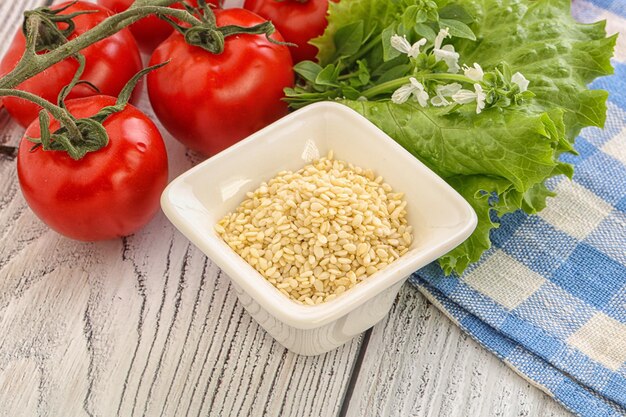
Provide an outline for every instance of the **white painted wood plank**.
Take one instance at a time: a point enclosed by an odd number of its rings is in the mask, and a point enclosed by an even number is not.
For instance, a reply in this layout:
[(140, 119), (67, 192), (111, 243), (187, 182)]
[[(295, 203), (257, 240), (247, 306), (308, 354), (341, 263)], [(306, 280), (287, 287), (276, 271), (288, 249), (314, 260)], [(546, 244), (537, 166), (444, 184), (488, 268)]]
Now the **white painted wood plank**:
[[(225, 276), (181, 236), (168, 230), (163, 219), (153, 222), (144, 233), (125, 240), (95, 244), (76, 243), (59, 237), (38, 226), (0, 271), (0, 292), (3, 296), (0, 314), (0, 415), (24, 416), (23, 404), (36, 404), (37, 415), (126, 415), (260, 415), (262, 410), (274, 415), (334, 415), (340, 404), (359, 341), (319, 358), (306, 358), (287, 353), (259, 328), (241, 308)], [(36, 221), (27, 209), (17, 219), (18, 226)], [(317, 401), (318, 392), (326, 392), (324, 401)]]
[(389, 316), (373, 328), (346, 415), (352, 417), (368, 415), (375, 416), (409, 416), (413, 417), (432, 416), (571, 416), (569, 412), (542, 392), (531, 385), (464, 333), (412, 287), (407, 284), (403, 287)]

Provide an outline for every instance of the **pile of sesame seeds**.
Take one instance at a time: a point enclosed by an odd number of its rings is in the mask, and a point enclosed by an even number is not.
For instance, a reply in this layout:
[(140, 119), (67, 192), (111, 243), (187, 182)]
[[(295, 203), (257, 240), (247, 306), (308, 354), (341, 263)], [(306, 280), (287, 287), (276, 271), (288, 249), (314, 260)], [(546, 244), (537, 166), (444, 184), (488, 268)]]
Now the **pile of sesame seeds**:
[(247, 193), (247, 198), (234, 212), (227, 215), (216, 224), (215, 229), (225, 242), (272, 284), (285, 295), (300, 304), (313, 305), (332, 300), (371, 275), (384, 268), (407, 252), (412, 240), (412, 229), (406, 221), (406, 204), (401, 193), (394, 193), (391, 187), (371, 171), (334, 159), (332, 150), (327, 157), (319, 159), (296, 172), (283, 171), (254, 191)]

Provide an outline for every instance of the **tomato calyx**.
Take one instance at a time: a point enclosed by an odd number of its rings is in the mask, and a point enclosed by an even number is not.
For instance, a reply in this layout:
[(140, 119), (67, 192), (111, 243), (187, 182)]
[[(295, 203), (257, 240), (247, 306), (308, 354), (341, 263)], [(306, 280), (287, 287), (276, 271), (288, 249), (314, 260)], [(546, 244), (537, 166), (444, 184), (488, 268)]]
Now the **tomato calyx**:
[[(79, 0), (76, 0), (60, 8), (54, 9), (44, 6), (28, 11), (24, 13), (25, 18), (22, 27), (22, 31), (32, 46), (33, 52), (49, 51), (54, 49), (68, 41), (68, 37), (73, 33), (76, 27), (75, 23), (73, 19), (78, 16), (86, 14), (98, 13), (98, 10), (91, 10), (79, 11), (67, 14), (60, 14), (74, 5)], [(37, 16), (37, 27), (35, 31), (30, 30), (27, 24), (32, 16)], [(62, 24), (66, 28), (60, 28), (58, 24)]]
[(35, 144), (31, 150), (33, 151), (41, 146), (44, 151), (65, 151), (73, 160), (78, 160), (85, 156), (88, 152), (93, 152), (102, 148), (108, 144), (108, 135), (102, 124), (89, 118), (79, 119), (74, 120), (75, 126), (79, 133), (78, 137), (70, 133), (69, 129), (64, 126), (50, 134), (49, 124), (50, 120), (47, 111), (43, 110), (39, 115), (39, 122), (41, 129), (41, 134), (40, 138), (35, 138), (27, 137), (27, 139)]
[(77, 119), (66, 110), (65, 99), (74, 86), (85, 81), (78, 81), (84, 67), (84, 59), (81, 59), (79, 68), (72, 82), (62, 89), (59, 96), (59, 106), (75, 124), (80, 134), (76, 135), (69, 130), (67, 125), (61, 127), (51, 134), (49, 128), (49, 115), (44, 109), (39, 114), (41, 130), (41, 138), (27, 138), (35, 144), (34, 148), (41, 146), (45, 150), (53, 150), (66, 151), (72, 159), (79, 160), (89, 152), (94, 152), (108, 145), (109, 138), (103, 123), (108, 117), (123, 110), (129, 102), (132, 93), (139, 80), (146, 74), (167, 64), (167, 62), (145, 68), (133, 76), (124, 87), (117, 98), (115, 105), (104, 107), (91, 117)]
[[(148, 67), (140, 71), (131, 78), (121, 91), (114, 105), (103, 107), (93, 116), (82, 118), (76, 118), (68, 110), (64, 101), (75, 86), (81, 84), (87, 84), (97, 89), (93, 84), (80, 79), (85, 66), (85, 59), (80, 53), (74, 57), (79, 61), (79, 66), (71, 82), (60, 91), (57, 106), (33, 94), (24, 91), (7, 89), (0, 89), (0, 96), (12, 96), (22, 98), (38, 104), (43, 108), (39, 114), (40, 138), (26, 137), (34, 145), (31, 152), (40, 147), (45, 151), (65, 151), (73, 160), (78, 160), (84, 157), (87, 153), (97, 151), (108, 145), (109, 138), (103, 123), (108, 117), (123, 110), (129, 102), (132, 93), (139, 80), (146, 74), (167, 64), (166, 62)], [(52, 133), (50, 129), (50, 114), (59, 122), (60, 127)]]
[(159, 16), (163, 19), (169, 22), (174, 28), (177, 31), (183, 35), (187, 44), (199, 47), (214, 54), (220, 54), (224, 51), (225, 37), (241, 34), (252, 34), (265, 35), (268, 41), (275, 44), (291, 46), (296, 46), (290, 43), (277, 41), (270, 37), (275, 31), (274, 25), (269, 21), (264, 22), (250, 27), (246, 27), (235, 25), (217, 26), (215, 17), (210, 5), (207, 4), (205, 0), (198, 0), (198, 8), (194, 8), (184, 3), (185, 8), (192, 14), (198, 14), (200, 17), (200, 24), (190, 26), (184, 26), (166, 16)]

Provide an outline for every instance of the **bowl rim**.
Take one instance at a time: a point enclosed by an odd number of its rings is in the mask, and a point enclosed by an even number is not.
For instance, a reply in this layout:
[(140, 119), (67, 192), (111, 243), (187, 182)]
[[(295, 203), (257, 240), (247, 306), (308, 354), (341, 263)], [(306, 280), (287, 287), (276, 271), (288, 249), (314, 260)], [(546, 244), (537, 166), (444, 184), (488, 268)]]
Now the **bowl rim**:
[[(386, 134), (363, 116), (343, 104), (331, 102), (322, 102), (312, 104), (291, 113), (214, 156), (189, 169), (170, 182), (162, 194), (161, 199), (162, 210), (175, 227), (230, 277), (233, 282), (269, 313), (287, 325), (300, 329), (311, 329), (320, 327), (345, 315), (362, 305), (398, 282), (406, 279), (418, 269), (448, 252), (461, 243), (473, 232), (477, 224), (477, 216), (470, 204), (453, 188)], [(241, 149), (263, 138), (267, 132), (303, 117), (315, 117), (315, 112), (323, 114), (328, 111), (342, 114), (379, 132), (378, 137), (388, 142), (391, 152), (399, 152), (410, 156), (410, 162), (416, 165), (444, 192), (448, 193), (457, 203), (457, 209), (461, 211), (467, 221), (452, 234), (438, 244), (421, 250), (411, 250), (384, 268), (348, 290), (333, 300), (312, 306), (299, 304), (285, 296), (233, 250), (221, 238), (203, 234), (186, 219), (184, 214), (176, 205), (176, 195), (182, 187), (192, 188), (186, 181), (207, 171), (217, 161), (229, 159)], [(408, 190), (398, 190), (406, 194)]]

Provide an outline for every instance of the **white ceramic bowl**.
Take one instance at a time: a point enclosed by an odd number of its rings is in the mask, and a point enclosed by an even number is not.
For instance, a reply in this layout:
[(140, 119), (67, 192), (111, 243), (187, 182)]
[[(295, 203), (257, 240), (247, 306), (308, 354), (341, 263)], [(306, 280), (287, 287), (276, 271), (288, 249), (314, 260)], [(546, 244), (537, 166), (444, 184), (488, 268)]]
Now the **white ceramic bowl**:
[[(376, 323), (387, 314), (400, 287), (411, 273), (448, 252), (469, 236), (476, 226), (476, 215), (467, 202), (445, 182), (378, 128), (356, 112), (340, 104), (325, 102), (308, 106), (287, 116), (191, 169), (174, 180), (163, 193), (161, 201), (163, 210), (172, 223), (230, 277), (240, 301), (253, 318), (272, 336), (289, 350), (306, 355), (320, 354), (340, 346)], [(414, 240), (408, 252), (399, 259), (332, 301), (314, 306), (300, 305), (285, 297), (229, 247), (214, 231), (214, 225), (224, 216), (235, 209), (245, 198), (246, 192), (252, 191), (282, 170), (298, 170), (315, 158), (326, 155), (332, 148), (336, 158), (364, 168), (371, 168), (398, 192), (404, 192), (407, 203), (407, 220), (414, 229)]]

